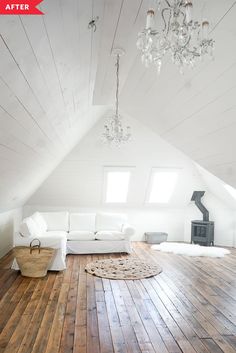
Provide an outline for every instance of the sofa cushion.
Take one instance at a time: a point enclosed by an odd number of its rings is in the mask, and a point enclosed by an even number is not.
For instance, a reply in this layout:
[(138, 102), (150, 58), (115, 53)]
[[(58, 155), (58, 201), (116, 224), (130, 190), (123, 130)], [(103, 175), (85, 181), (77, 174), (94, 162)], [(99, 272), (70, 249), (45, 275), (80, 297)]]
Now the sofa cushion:
[(42, 213), (36, 212), (30, 217), (33, 219), (37, 226), (40, 233), (43, 232), (47, 231), (47, 224), (45, 220), (41, 214)]
[(123, 214), (105, 213), (98, 213), (96, 217), (96, 230), (97, 232), (106, 230), (107, 231), (121, 231), (122, 229), (122, 225), (127, 222), (127, 216)]
[(95, 238), (98, 240), (124, 240), (124, 234), (122, 232), (116, 231), (100, 231), (95, 234)]
[(87, 231), (94, 232), (95, 230), (95, 219), (96, 215), (93, 213), (73, 213), (71, 214), (70, 215), (70, 223), (69, 230), (72, 231)]
[(68, 232), (69, 230), (69, 216), (68, 212), (43, 212), (41, 213), (46, 222), (48, 231), (64, 231)]
[(122, 232), (124, 233), (125, 237), (126, 240), (131, 238), (132, 236), (133, 234), (134, 236), (135, 230), (131, 225), (130, 225), (126, 223), (127, 224), (124, 224), (122, 228)]
[(50, 238), (50, 239), (54, 238), (59, 239), (67, 238), (68, 232), (64, 231), (48, 231), (39, 236), (40, 239), (46, 238)]
[(24, 218), (20, 225), (19, 233), (24, 237), (38, 237), (40, 233), (39, 229), (38, 229), (37, 225), (34, 220), (30, 217)]
[(91, 240), (95, 240), (95, 236), (94, 232), (88, 231), (70, 231), (67, 236), (67, 239), (70, 240), (86, 241)]

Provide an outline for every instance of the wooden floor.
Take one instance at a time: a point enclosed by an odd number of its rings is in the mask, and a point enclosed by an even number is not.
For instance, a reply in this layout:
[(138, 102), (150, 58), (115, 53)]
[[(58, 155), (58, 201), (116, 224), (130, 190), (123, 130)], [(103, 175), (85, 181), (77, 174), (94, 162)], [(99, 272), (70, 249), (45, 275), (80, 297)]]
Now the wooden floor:
[(67, 268), (65, 272), (49, 273), (47, 277), (42, 279), (23, 278), (18, 272), (9, 269), (12, 258), (11, 252), (0, 261), (0, 353), (69, 353), (156, 352), (164, 353), (197, 352), (236, 353), (236, 249), (232, 249), (232, 254), (223, 259), (201, 258), (194, 258), (152, 251), (146, 243), (135, 243), (133, 256), (159, 263), (164, 270), (161, 274), (153, 278), (135, 281), (120, 281), (101, 279), (85, 273), (84, 268), (86, 263), (99, 258), (118, 257), (119, 255), (103, 255), (99, 256), (71, 255), (67, 257)]

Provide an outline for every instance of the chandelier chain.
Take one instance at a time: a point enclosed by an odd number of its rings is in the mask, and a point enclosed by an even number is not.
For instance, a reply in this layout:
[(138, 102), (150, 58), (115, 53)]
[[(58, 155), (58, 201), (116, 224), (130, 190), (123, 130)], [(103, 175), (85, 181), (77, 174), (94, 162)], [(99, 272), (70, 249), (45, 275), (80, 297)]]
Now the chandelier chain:
[(116, 68), (116, 115), (118, 118), (119, 110), (119, 66), (120, 56), (118, 53), (117, 57)]
[(120, 53), (116, 54), (116, 82), (115, 103), (115, 113), (110, 117), (108, 121), (104, 126), (104, 131), (102, 135), (102, 141), (116, 146), (119, 146), (124, 143), (130, 141), (131, 135), (130, 127), (128, 126), (125, 127), (123, 126), (121, 118), (119, 114), (119, 86), (120, 82), (119, 79), (120, 61), (120, 57)]

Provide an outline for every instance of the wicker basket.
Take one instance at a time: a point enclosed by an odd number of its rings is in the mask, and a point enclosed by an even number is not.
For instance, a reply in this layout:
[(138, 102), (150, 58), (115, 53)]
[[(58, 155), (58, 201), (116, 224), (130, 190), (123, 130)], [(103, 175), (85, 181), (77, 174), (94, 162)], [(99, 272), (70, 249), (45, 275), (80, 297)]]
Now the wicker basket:
[(43, 277), (47, 275), (47, 271), (51, 264), (57, 250), (51, 248), (45, 247), (41, 247), (41, 243), (39, 239), (33, 239), (31, 242), (29, 247), (25, 246), (18, 246), (14, 248), (14, 254), (22, 275), (28, 277)]

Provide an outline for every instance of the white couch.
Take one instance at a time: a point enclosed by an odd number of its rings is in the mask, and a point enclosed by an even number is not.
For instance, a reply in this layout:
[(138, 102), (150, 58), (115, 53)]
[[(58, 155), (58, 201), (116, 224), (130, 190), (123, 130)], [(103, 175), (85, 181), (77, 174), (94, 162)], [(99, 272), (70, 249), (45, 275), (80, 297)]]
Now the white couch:
[[(30, 217), (25, 218), (20, 225), (20, 230), (14, 235), (14, 246), (29, 246), (32, 239), (36, 238), (40, 239), (42, 246), (51, 247), (58, 250), (51, 266), (49, 270), (62, 270), (66, 268), (66, 254), (82, 254), (103, 253), (124, 252), (129, 253), (132, 251), (130, 239), (134, 233), (134, 229), (127, 223), (127, 216), (123, 214), (101, 213), (81, 213), (55, 212), (36, 212)], [(11, 268), (19, 269), (15, 260)]]

